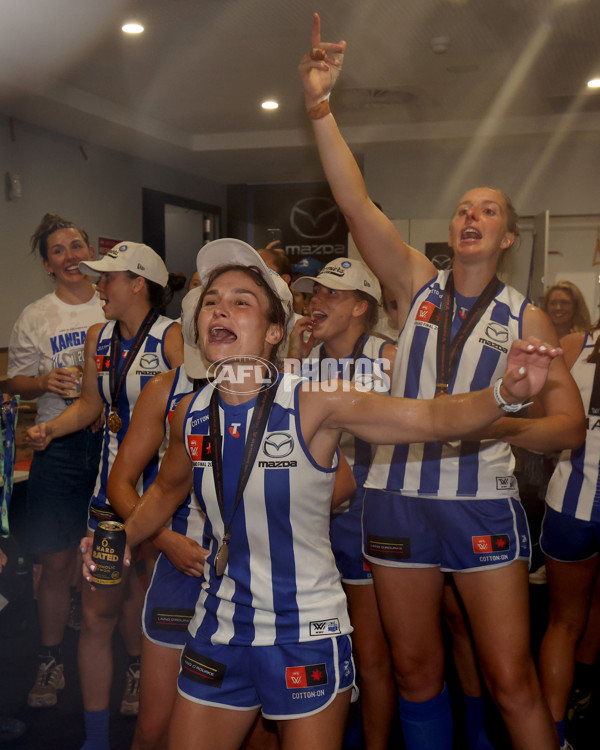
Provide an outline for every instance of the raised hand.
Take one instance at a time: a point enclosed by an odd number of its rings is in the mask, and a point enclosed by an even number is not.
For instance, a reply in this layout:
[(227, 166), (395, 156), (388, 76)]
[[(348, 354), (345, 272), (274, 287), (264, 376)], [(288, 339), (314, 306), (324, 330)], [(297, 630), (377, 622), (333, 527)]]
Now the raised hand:
[(338, 43), (321, 42), (320, 17), (316, 12), (313, 16), (313, 23), (311, 37), (311, 50), (303, 56), (298, 68), (303, 83), (306, 105), (308, 109), (327, 99), (341, 71), (343, 56), (346, 45), (345, 40)]
[(502, 384), (511, 398), (522, 402), (539, 393), (545, 384), (547, 378), (549, 366), (554, 358), (562, 354), (562, 349), (543, 342), (535, 337), (529, 337), (525, 340), (516, 340), (513, 344), (508, 356), (506, 372), (503, 377)]

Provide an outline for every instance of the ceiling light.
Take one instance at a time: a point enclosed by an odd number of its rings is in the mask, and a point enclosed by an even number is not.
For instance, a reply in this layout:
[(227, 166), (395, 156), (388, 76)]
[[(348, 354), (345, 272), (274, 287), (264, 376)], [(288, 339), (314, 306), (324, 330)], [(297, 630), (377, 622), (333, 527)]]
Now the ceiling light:
[(596, 78), (589, 81), (588, 80), (587, 86), (590, 88), (600, 88), (600, 78)]
[(271, 100), (267, 100), (262, 102), (261, 107), (266, 110), (274, 110), (278, 109), (279, 105), (277, 101)]
[(131, 22), (123, 25), (121, 30), (126, 33), (133, 34), (138, 34), (144, 32), (144, 27), (138, 23)]

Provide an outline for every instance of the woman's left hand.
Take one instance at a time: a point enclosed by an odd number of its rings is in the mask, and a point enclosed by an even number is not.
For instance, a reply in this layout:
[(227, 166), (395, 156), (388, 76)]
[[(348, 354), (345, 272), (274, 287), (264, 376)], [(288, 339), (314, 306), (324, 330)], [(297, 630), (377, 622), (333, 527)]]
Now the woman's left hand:
[(547, 378), (549, 367), (553, 359), (562, 354), (562, 349), (551, 345), (533, 337), (529, 337), (525, 340), (518, 340), (514, 341), (508, 356), (506, 371), (502, 380), (502, 384), (512, 399), (523, 402), (538, 394), (544, 386)]

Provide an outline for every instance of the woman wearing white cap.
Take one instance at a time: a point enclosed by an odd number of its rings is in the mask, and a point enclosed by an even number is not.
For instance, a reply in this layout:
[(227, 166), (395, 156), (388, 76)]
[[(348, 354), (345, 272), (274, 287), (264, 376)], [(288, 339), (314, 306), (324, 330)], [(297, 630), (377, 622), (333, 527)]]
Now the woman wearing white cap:
[[(27, 432), (30, 443), (37, 449), (46, 447), (52, 439), (69, 433), (90, 423), (104, 410), (106, 420), (99, 472), (90, 504), (88, 526), (91, 537), (99, 521), (118, 518), (107, 499), (106, 486), (109, 472), (128, 427), (133, 408), (142, 389), (155, 374), (178, 366), (184, 360), (180, 325), (156, 312), (164, 303), (169, 274), (161, 258), (149, 246), (130, 242), (120, 242), (100, 261), (81, 262), (80, 268), (90, 274), (99, 276), (97, 288), (109, 324), (90, 327), (85, 346), (85, 362), (81, 397), (57, 418), (38, 425)], [(129, 598), (124, 602), (126, 585), (92, 593), (86, 586), (83, 591), (83, 619), (79, 644), (79, 665), (85, 713), (86, 737), (85, 750), (106, 750), (108, 746), (108, 710), (110, 686), (112, 678), (112, 633), (123, 609), (122, 631), (130, 659), (121, 712), (137, 714), (139, 672), (140, 636), (139, 621), (143, 599), (143, 591), (137, 575), (129, 577)], [(157, 473), (157, 455), (146, 469), (140, 489), (144, 489)]]
[[(309, 314), (296, 323), (293, 336), (296, 351), (287, 355), (302, 357), (305, 353), (297, 350), (303, 333), (311, 333), (305, 346), (308, 351), (302, 363), (302, 374), (312, 380), (320, 381), (339, 377), (380, 393), (388, 393), (391, 372), (396, 352), (394, 345), (372, 333), (378, 321), (378, 306), (382, 291), (377, 279), (361, 260), (339, 258), (328, 263), (315, 277), (305, 276), (294, 281), (293, 290), (310, 295)], [(344, 431), (340, 441), (340, 450), (352, 466), (357, 488), (349, 504), (333, 513), (330, 527), (332, 547), (347, 597), (353, 633), (352, 639), (360, 686), (360, 710), (365, 747), (369, 750), (386, 750), (396, 701), (390, 649), (382, 625), (373, 586), (371, 568), (365, 561), (362, 552), (362, 502), (365, 483), (374, 452), (374, 446)]]
[(259, 711), (277, 721), (283, 748), (308, 747), (325, 750), (340, 748), (353, 677), (346, 602), (329, 542), (329, 513), (338, 441), (344, 429), (369, 442), (399, 442), (411, 439), (451, 438), (480, 428), (502, 415), (501, 404), (520, 402), (543, 386), (549, 361), (560, 352), (535, 341), (514, 343), (503, 384), (477, 393), (450, 397), (440, 402), (397, 400), (351, 387), (320, 386), (290, 374), (280, 375), (271, 363), (292, 314), (292, 297), (286, 285), (266, 268), (256, 253), (243, 242), (222, 239), (206, 246), (199, 252), (198, 267), (204, 289), (197, 320), (199, 343), (208, 360), (215, 363), (213, 384), (182, 400), (172, 419), (170, 444), (157, 477), (125, 523), (130, 543), (136, 544), (158, 530), (193, 486), (206, 515), (205, 536), (208, 548), (201, 593), (183, 654), (177, 695), (169, 736), (169, 747), (184, 750), (197, 746), (200, 737), (204, 750), (238, 748)]
[[(445, 750), (452, 747), (452, 720), (449, 694), (444, 682), (444, 653), (440, 620), (444, 571), (452, 573), (469, 616), (484, 677), (516, 748), (544, 750), (558, 746), (555, 728), (541, 691), (530, 649), (527, 565), (530, 552), (526, 518), (519, 502), (509, 443), (542, 451), (578, 446), (585, 436), (581, 399), (562, 359), (556, 360), (540, 399), (546, 415), (543, 419), (507, 419), (464, 442), (423, 442), (415, 437), (412, 445), (378, 450), (367, 483), (363, 524), (366, 556), (373, 564), (376, 593), (394, 658), (400, 714), (408, 750)], [(421, 398), (486, 388), (504, 366), (511, 342), (522, 335), (557, 341), (548, 318), (495, 276), (499, 262), (518, 236), (517, 215), (505, 193), (485, 186), (467, 192), (460, 200), (450, 226), (449, 244), (454, 252), (452, 270), (439, 272), (424, 255), (406, 245), (386, 216), (370, 201), (360, 171), (329, 110), (329, 96), (339, 72), (346, 44), (321, 43), (319, 16), (314, 14), (310, 52), (303, 57), (299, 68), (321, 158), (331, 189), (366, 262), (391, 291), (399, 305), (402, 329), (391, 392)], [(391, 554), (390, 541), (402, 546), (402, 554)]]

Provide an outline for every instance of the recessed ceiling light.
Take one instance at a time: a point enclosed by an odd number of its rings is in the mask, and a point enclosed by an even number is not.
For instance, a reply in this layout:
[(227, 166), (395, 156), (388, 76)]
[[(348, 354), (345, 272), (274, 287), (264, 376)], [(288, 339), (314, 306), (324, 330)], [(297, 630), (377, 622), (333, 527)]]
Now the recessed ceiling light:
[(277, 101), (271, 100), (267, 100), (263, 102), (262, 101), (261, 107), (266, 110), (274, 110), (278, 109), (279, 105)]
[(138, 23), (131, 22), (123, 25), (121, 30), (126, 33), (133, 34), (138, 34), (144, 32), (144, 27)]
[(588, 80), (587, 86), (590, 88), (600, 88), (600, 78), (596, 78), (589, 81)]

